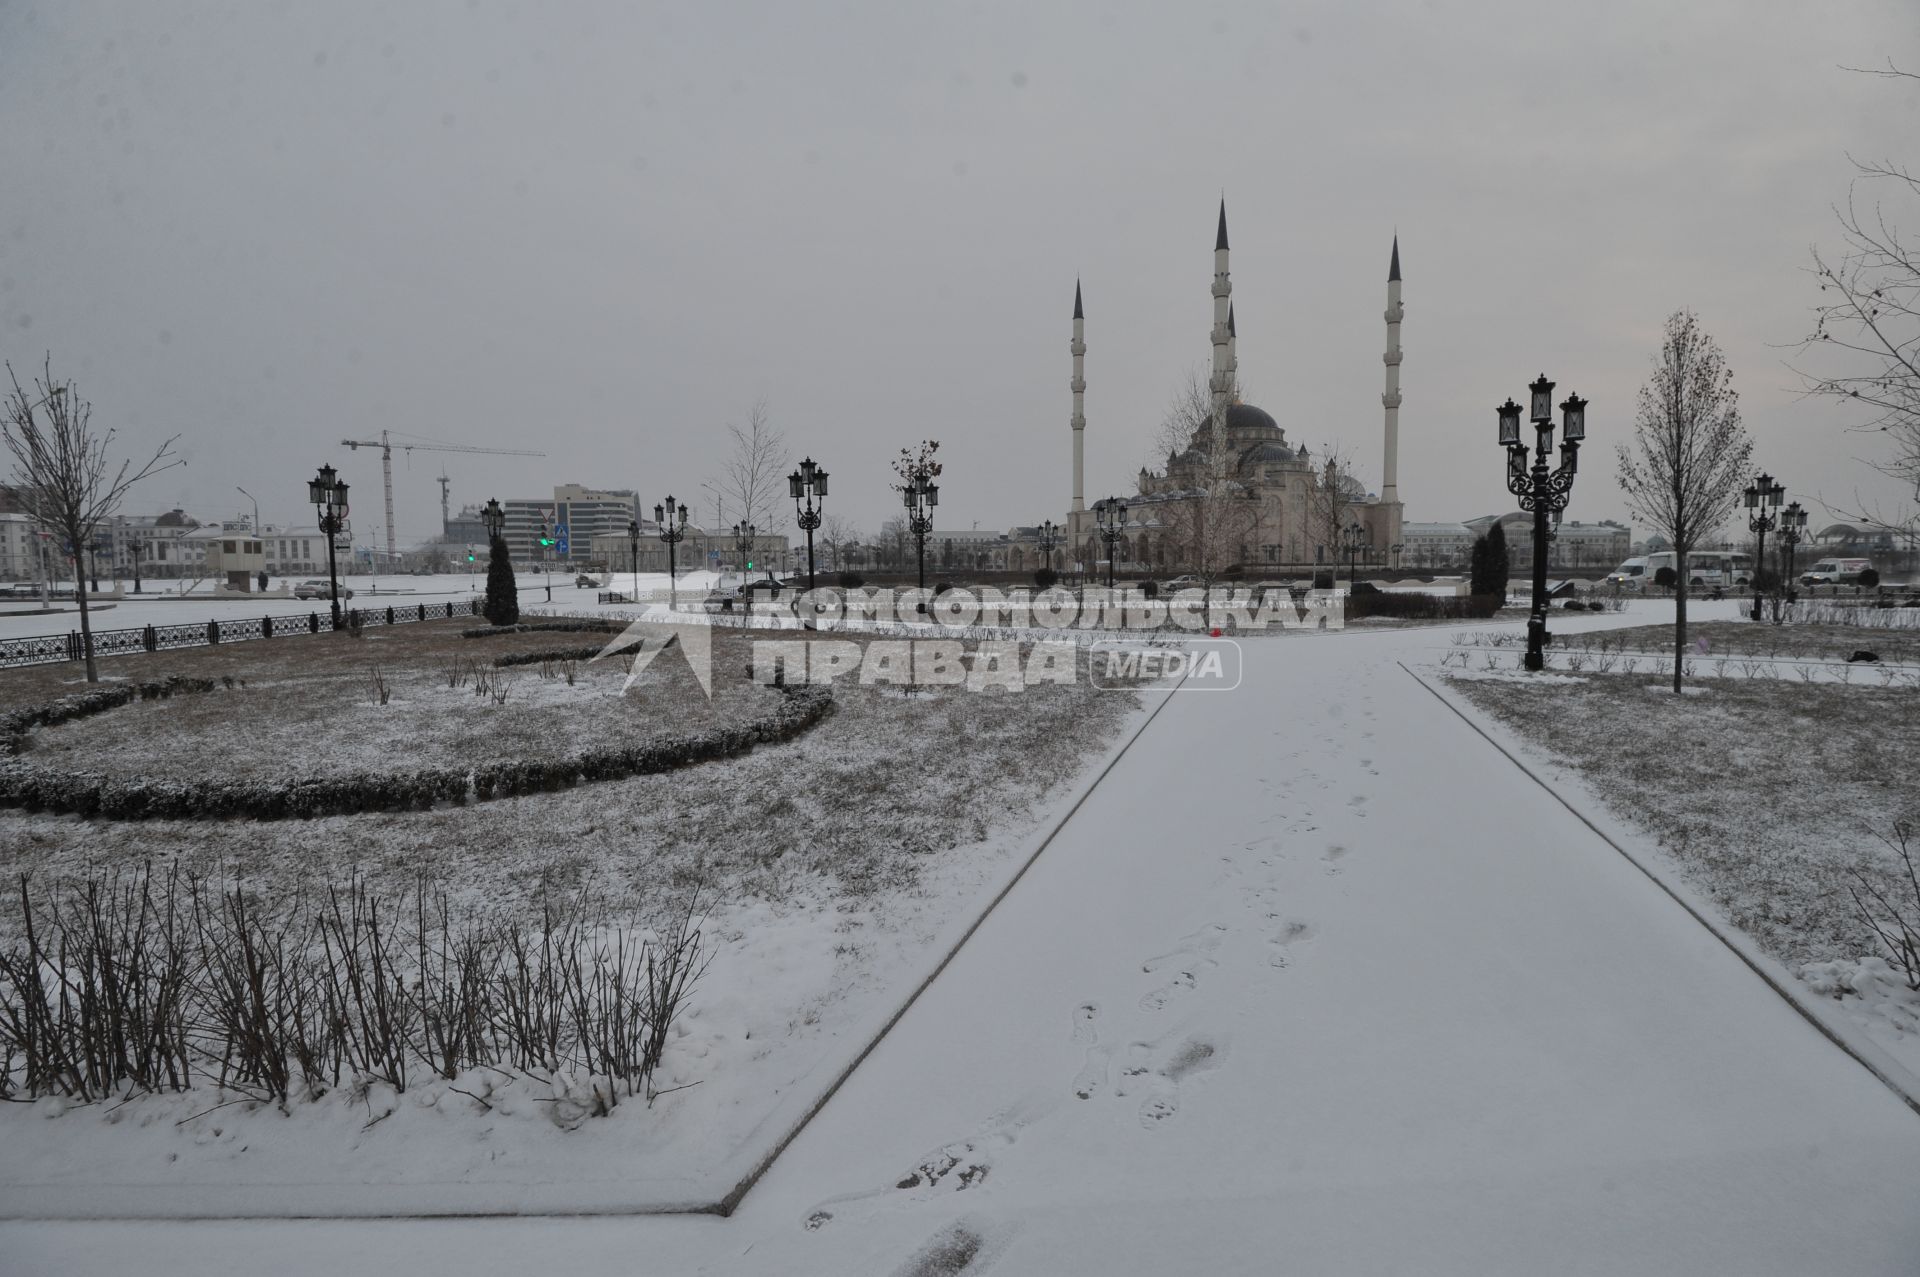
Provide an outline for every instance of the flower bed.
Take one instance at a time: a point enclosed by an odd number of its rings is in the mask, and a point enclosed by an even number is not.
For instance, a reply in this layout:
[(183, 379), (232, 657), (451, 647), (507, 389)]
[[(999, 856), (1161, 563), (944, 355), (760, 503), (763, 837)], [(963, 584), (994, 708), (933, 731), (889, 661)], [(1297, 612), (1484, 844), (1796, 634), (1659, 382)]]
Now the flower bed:
[(0, 805), (114, 820), (226, 818), (261, 820), (300, 819), (374, 811), (407, 811), (563, 789), (573, 785), (665, 771), (748, 752), (756, 745), (793, 738), (822, 719), (832, 708), (831, 692), (825, 687), (802, 687), (782, 694), (773, 713), (754, 721), (716, 724), (694, 733), (653, 738), (640, 743), (592, 749), (558, 758), (513, 760), (470, 768), (429, 768), (391, 773), (357, 773), (336, 777), (241, 781), (212, 779), (172, 780), (136, 776), (124, 778), (36, 766), (21, 756), (26, 731), (180, 691), (211, 691), (214, 684), (197, 680), (170, 680), (166, 683), (104, 689), (9, 715), (0, 731)]

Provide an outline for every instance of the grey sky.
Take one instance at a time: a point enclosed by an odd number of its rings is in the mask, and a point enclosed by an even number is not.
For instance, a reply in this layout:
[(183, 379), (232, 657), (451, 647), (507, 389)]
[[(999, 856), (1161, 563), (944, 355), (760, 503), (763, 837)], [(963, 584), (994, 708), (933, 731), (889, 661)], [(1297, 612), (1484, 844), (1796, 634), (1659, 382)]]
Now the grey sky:
[(0, 169), (11, 179), (0, 223), (0, 351), (25, 375), (47, 350), (131, 448), (180, 431), (190, 463), (136, 493), (135, 505), (231, 516), (250, 488), (270, 521), (305, 520), (304, 481), (325, 461), (356, 483), (356, 528), (378, 524), (378, 457), (337, 445), (388, 428), (460, 443), (545, 449), (545, 460), (419, 454), (395, 473), (403, 542), (436, 532), (443, 459), (459, 501), (540, 494), (565, 481), (695, 497), (724, 456), (724, 427), (763, 395), (790, 443), (834, 472), (831, 510), (872, 528), (893, 510), (886, 463), (903, 444), (942, 440), (944, 525), (998, 527), (1062, 516), (1069, 493), (1069, 317), (1076, 274), (1087, 290), (1088, 497), (1127, 490), (1175, 384), (1207, 356), (1214, 201), (1228, 196), (1241, 368), (1251, 395), (1298, 442), (1348, 444), (1369, 487), (1379, 483), (1384, 277), (1396, 225), (1407, 278), (1401, 488), (1410, 521), (1507, 510), (1492, 406), (1542, 371), (1591, 399), (1588, 455), (1569, 518), (1621, 516), (1612, 462), (1669, 310), (1691, 305), (1727, 351), (1762, 465), (1800, 498), (1899, 494), (1854, 460), (1870, 449), (1831, 404), (1801, 399), (1785, 362), (1817, 295), (1804, 269), (1812, 244), (1837, 245), (1831, 210), (1853, 175), (1845, 153), (1916, 161), (1913, 86), (1842, 72), (1839, 64), (1918, 63), (1911, 3), (1145, 4), (28, 3), (0, 0)]

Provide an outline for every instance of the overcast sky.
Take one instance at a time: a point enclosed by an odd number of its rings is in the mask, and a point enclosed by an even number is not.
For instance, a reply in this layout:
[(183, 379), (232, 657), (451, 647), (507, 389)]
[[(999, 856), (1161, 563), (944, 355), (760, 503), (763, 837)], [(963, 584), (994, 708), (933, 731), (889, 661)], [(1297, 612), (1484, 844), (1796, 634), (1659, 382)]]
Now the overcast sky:
[(830, 509), (870, 529), (892, 512), (888, 459), (922, 437), (942, 441), (944, 526), (998, 528), (1063, 515), (1070, 493), (1069, 321), (1075, 276), (1085, 279), (1088, 497), (1126, 491), (1183, 373), (1207, 358), (1215, 204), (1227, 194), (1242, 378), (1295, 442), (1348, 446), (1368, 487), (1379, 486), (1384, 285), (1391, 235), (1401, 233), (1406, 299), (1400, 475), (1408, 520), (1452, 520), (1507, 509), (1492, 407), (1542, 371), (1589, 398), (1589, 446), (1568, 518), (1622, 517), (1613, 461), (1668, 312), (1689, 305), (1726, 350), (1762, 465), (1802, 500), (1899, 495), (1857, 460), (1873, 450), (1832, 405), (1803, 399), (1788, 364), (1817, 294), (1805, 270), (1814, 244), (1832, 247), (1855, 156), (1920, 162), (1914, 86), (1838, 69), (1920, 59), (1912, 0), (1643, 3), (726, 3), (0, 2), (0, 351), (24, 376), (49, 352), (131, 451), (178, 431), (189, 465), (154, 479), (128, 506), (230, 518), (254, 493), (268, 522), (311, 521), (304, 483), (326, 461), (354, 481), (356, 532), (380, 524), (378, 455), (339, 446), (389, 430), (467, 445), (543, 449), (539, 459), (421, 453), (395, 463), (401, 541), (435, 534), (442, 466), (460, 502), (546, 494), (559, 481), (697, 497), (754, 401), (836, 478)]

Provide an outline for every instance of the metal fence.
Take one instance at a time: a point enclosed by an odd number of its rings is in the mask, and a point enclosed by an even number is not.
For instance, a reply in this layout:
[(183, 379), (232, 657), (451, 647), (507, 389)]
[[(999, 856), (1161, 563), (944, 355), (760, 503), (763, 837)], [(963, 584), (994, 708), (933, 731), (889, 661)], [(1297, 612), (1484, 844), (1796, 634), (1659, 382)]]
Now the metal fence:
[[(332, 632), (335, 627), (330, 613), (312, 612), (302, 615), (273, 616), (93, 631), (93, 646), (97, 657), (122, 655)], [(479, 615), (482, 604), (480, 598), (457, 602), (342, 609), (341, 628), (346, 629)], [(0, 640), (0, 668), (83, 660), (84, 646), (79, 630), (66, 633)]]

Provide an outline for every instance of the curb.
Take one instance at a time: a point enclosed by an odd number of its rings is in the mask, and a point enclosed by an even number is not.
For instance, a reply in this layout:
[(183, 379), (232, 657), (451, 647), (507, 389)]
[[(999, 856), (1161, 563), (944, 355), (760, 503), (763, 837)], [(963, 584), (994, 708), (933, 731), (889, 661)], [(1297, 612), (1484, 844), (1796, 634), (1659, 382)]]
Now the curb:
[(1819, 1033), (1891, 1091), (1914, 1113), (1920, 1116), (1920, 1080), (1848, 1024), (1835, 1021), (1818, 999), (1812, 999), (1778, 963), (1764, 954), (1746, 937), (1692, 898), (1691, 888), (1677, 882), (1623, 845), (1465, 711), (1451, 697), (1398, 660), (1398, 666), (1464, 722), (1471, 729), (1655, 885), (1722, 944)]

